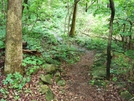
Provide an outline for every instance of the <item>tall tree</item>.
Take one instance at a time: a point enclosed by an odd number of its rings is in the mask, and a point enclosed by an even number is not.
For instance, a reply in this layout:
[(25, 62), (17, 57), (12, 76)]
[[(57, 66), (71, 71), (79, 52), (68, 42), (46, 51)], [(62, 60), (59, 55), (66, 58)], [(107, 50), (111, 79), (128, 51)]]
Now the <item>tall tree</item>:
[(112, 39), (113, 27), (113, 22), (115, 14), (114, 0), (113, 2), (113, 0), (109, 0), (110, 3), (111, 15), (110, 21), (109, 26), (110, 24), (109, 33), (108, 39), (107, 52), (107, 61), (106, 72), (106, 76), (109, 81), (110, 78), (110, 68), (112, 56), (111, 55), (111, 43)]
[(4, 72), (5, 74), (9, 73), (20, 72), (22, 75), (23, 71), (23, 70), (21, 66), (22, 62), (22, 20), (21, 22), (22, 16), (22, 0), (8, 0), (8, 7), (7, 16), (6, 33), (6, 43), (5, 60)]
[(75, 29), (76, 21), (77, 9), (77, 5), (80, 0), (74, 0), (74, 5), (73, 16), (72, 20), (71, 29), (69, 35), (70, 36), (74, 36), (75, 34)]

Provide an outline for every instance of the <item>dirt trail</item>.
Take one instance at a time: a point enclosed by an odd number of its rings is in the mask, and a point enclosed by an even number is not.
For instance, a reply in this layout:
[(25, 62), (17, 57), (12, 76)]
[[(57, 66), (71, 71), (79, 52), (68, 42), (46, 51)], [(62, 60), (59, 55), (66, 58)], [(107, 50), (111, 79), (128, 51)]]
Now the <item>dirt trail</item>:
[(67, 83), (65, 87), (64, 86), (65, 93), (63, 95), (59, 96), (57, 96), (58, 100), (59, 101), (93, 101), (90, 94), (91, 94), (90, 91), (91, 93), (91, 88), (93, 89), (89, 84), (90, 76), (88, 75), (89, 73), (90, 68), (93, 63), (95, 53), (93, 52), (95, 51), (86, 51), (85, 54), (82, 54), (80, 61), (72, 65), (66, 66), (64, 68), (66, 72), (65, 78), (63, 79), (65, 79)]
[(66, 73), (64, 80), (65, 79), (67, 83), (65, 87), (63, 88), (64, 92), (65, 93), (59, 94), (57, 94), (56, 99), (57, 97), (58, 101), (123, 101), (125, 100), (121, 100), (118, 93), (116, 88), (115, 88), (113, 84), (108, 85), (106, 88), (106, 89), (100, 87), (96, 87), (89, 84), (90, 79), (91, 81), (92, 76), (88, 74), (91, 69), (92, 64), (93, 64), (95, 53), (94, 51), (85, 51), (85, 54), (82, 55), (80, 61), (74, 64), (69, 66), (64, 66)]
[(80, 61), (72, 65), (67, 68), (69, 70), (66, 70), (67, 74), (67, 77), (70, 77), (67, 81), (68, 88), (67, 89), (68, 91), (73, 93), (74, 94), (76, 95), (69, 100), (72, 101), (70, 100), (74, 101), (91, 101), (91, 97), (89, 95), (91, 91), (91, 87), (89, 85), (90, 76), (88, 75), (89, 73), (90, 68), (93, 63), (94, 57), (94, 52), (92, 51), (88, 51), (90, 52), (87, 52), (82, 56)]

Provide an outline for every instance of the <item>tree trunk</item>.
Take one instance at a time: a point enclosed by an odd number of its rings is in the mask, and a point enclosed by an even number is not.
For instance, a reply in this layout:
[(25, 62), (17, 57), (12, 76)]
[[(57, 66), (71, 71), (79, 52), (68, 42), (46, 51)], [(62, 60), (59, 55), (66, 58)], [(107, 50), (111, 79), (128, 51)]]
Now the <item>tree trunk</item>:
[(74, 0), (74, 8), (72, 21), (71, 28), (69, 35), (70, 36), (72, 37), (75, 36), (75, 29), (76, 21), (77, 9), (77, 5), (79, 1)]
[(88, 3), (86, 2), (85, 12), (89, 11), (88, 10)]
[(22, 61), (22, 21), (21, 23), (22, 15), (22, 0), (8, 0), (8, 7), (7, 16), (6, 33), (6, 43), (5, 60), (4, 73), (6, 74), (10, 73), (19, 72), (22, 74), (23, 72), (22, 65), (21, 67)]
[(111, 55), (111, 43), (112, 39), (113, 27), (113, 23), (115, 12), (114, 1), (113, 0), (109, 0), (110, 4), (111, 13), (110, 24), (109, 35), (108, 39), (107, 52), (107, 60), (106, 73), (106, 77), (109, 81), (110, 79), (110, 68), (112, 56)]
[[(132, 49), (132, 41), (131, 43), (132, 39), (132, 35), (133, 34), (129, 35), (129, 49)], [(129, 31), (131, 34), (132, 30), (133, 24), (130, 20), (129, 22), (130, 24), (130, 29)]]

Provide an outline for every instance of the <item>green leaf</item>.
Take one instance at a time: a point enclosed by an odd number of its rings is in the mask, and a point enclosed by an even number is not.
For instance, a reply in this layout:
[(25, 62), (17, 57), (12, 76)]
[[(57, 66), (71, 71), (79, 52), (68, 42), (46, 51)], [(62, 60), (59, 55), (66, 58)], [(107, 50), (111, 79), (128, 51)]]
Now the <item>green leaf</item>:
[(118, 79), (117, 77), (113, 77), (112, 80), (116, 82)]
[(4, 48), (5, 46), (3, 41), (0, 41), (0, 48)]

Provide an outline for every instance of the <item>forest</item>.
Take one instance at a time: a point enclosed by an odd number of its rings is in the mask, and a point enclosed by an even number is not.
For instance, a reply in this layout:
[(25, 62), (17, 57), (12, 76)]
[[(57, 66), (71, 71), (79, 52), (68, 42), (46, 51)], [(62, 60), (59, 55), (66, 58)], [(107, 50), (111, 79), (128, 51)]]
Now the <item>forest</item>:
[(1, 0), (0, 3), (0, 101), (134, 101), (134, 0)]

